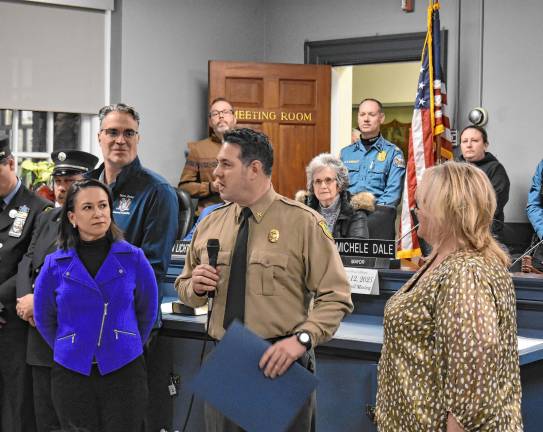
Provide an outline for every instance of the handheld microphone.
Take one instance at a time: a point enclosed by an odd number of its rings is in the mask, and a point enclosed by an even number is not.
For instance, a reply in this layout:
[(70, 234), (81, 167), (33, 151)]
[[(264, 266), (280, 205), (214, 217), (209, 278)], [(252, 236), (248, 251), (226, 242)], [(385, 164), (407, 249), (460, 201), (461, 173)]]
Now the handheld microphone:
[[(218, 253), (220, 248), (220, 244), (218, 239), (208, 239), (207, 244), (207, 249), (209, 261), (209, 265), (215, 268), (217, 267), (217, 263)], [(215, 295), (215, 291), (209, 291), (208, 293), (208, 297), (213, 299)]]

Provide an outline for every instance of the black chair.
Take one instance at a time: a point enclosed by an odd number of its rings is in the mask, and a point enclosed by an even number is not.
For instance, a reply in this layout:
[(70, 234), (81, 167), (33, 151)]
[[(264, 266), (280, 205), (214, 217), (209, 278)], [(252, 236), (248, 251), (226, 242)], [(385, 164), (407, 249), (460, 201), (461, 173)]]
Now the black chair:
[(395, 228), (396, 208), (384, 206), (376, 205), (375, 211), (368, 216), (368, 227), (370, 239), (376, 239), (395, 240)]
[(191, 228), (193, 224), (195, 211), (191, 197), (189, 193), (181, 189), (177, 189), (177, 192), (179, 204), (179, 218), (178, 233), (177, 240), (183, 239), (188, 232)]

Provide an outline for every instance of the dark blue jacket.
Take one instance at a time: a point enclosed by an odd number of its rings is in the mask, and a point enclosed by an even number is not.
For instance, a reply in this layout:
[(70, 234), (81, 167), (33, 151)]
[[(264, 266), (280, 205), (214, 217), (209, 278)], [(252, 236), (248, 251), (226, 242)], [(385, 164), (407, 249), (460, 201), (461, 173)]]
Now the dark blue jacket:
[[(178, 231), (179, 207), (177, 195), (174, 189), (164, 178), (152, 171), (141, 166), (138, 157), (133, 162), (123, 168), (115, 183), (110, 185), (114, 200), (113, 207), (114, 221), (124, 233), (125, 240), (142, 249), (154, 270), (158, 284), (164, 280), (170, 261), (172, 248)], [(87, 175), (91, 178), (99, 179), (104, 169), (103, 164)]]
[(107, 257), (93, 280), (74, 249), (60, 250), (48, 255), (35, 283), (34, 306), (34, 316), (38, 330), (53, 350), (54, 361), (67, 368), (85, 375), (90, 375), (92, 363), (96, 359), (100, 373), (104, 375), (118, 369), (132, 361), (143, 353), (143, 344), (149, 335), (157, 314), (157, 285), (153, 271), (141, 250), (124, 241), (113, 242)]

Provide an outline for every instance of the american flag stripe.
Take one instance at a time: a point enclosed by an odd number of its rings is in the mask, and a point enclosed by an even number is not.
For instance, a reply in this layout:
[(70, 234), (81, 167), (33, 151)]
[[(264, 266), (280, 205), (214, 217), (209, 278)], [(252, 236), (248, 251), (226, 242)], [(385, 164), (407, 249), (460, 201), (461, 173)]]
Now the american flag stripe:
[(402, 199), (402, 211), (400, 221), (400, 238), (402, 238), (397, 255), (400, 258), (410, 258), (421, 254), (416, 232), (408, 233), (414, 227), (410, 212), (415, 205), (415, 191), (422, 178), (424, 171), (437, 163), (439, 159), (435, 153), (439, 142), (440, 154), (442, 158), (450, 159), (452, 155), (450, 124), (447, 114), (447, 96), (445, 84), (441, 79), (441, 74), (439, 57), (440, 49), (439, 1), (435, 1), (428, 7), (428, 26), (427, 35), (421, 58), (421, 68), (411, 126), (408, 151), (407, 166)]

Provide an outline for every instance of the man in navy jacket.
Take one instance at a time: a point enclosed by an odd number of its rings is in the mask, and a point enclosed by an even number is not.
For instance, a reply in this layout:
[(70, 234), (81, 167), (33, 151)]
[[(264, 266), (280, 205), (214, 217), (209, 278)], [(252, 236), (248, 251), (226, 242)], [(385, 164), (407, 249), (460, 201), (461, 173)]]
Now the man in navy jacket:
[[(166, 275), (170, 260), (172, 247), (178, 232), (178, 221), (179, 207), (177, 195), (173, 187), (160, 175), (142, 166), (138, 157), (139, 131), (140, 116), (133, 107), (121, 103), (104, 106), (99, 112), (100, 126), (98, 137), (104, 161), (97, 169), (89, 173), (89, 177), (100, 180), (110, 186), (113, 196), (113, 213), (116, 224), (124, 231), (125, 240), (142, 249), (154, 271), (159, 289), (159, 311), (162, 296), (160, 286)], [(147, 347), (147, 362), (150, 387), (150, 401), (159, 403), (160, 399), (156, 395), (156, 391), (167, 392), (168, 377), (157, 376), (160, 372), (160, 359), (153, 356), (154, 346), (157, 342), (157, 332), (153, 331)], [(160, 421), (160, 406), (149, 410), (156, 422)], [(160, 422), (155, 425), (148, 421), (147, 430), (159, 430), (165, 425)]]

